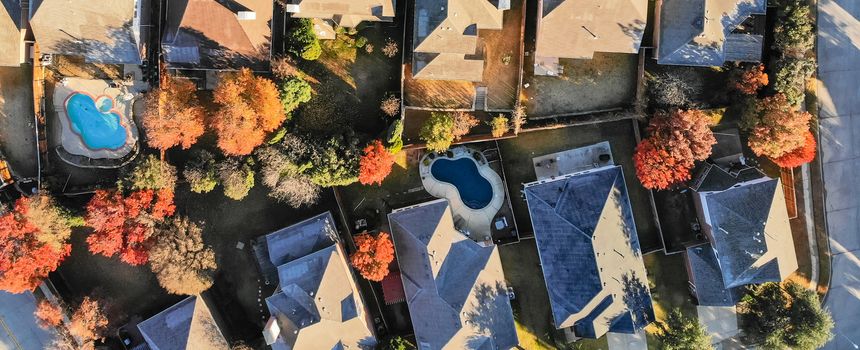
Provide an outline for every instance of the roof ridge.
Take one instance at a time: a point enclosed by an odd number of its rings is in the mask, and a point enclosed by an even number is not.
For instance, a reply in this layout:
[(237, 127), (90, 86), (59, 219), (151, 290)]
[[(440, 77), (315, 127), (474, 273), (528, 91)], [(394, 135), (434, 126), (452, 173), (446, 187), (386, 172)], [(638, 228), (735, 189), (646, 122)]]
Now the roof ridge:
[[(562, 216), (558, 214), (555, 207), (551, 205), (537, 195), (533, 195), (534, 198), (538, 200), (552, 210), (553, 214), (560, 219), (565, 223), (573, 228), (577, 231), (582, 235), (588, 239), (592, 239), (586, 234), (578, 227)], [(565, 179), (565, 188), (567, 185), (567, 179)]]

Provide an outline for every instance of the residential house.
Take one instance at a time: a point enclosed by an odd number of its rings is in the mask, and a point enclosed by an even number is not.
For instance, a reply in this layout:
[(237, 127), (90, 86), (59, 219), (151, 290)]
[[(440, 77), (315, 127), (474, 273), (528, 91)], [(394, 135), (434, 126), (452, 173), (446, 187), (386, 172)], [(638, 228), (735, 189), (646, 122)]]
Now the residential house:
[(153, 350), (192, 350), (197, 349), (228, 350), (230, 347), (221, 331), (215, 316), (209, 303), (201, 296), (191, 296), (142, 322), (137, 326), (147, 345)]
[(591, 59), (596, 52), (619, 53), (638, 53), (644, 32), (647, 19), (648, 0), (543, 0), (538, 3), (539, 17), (537, 23), (537, 30), (534, 69), (534, 74), (554, 76), (560, 74), (559, 58)]
[(415, 0), (413, 31), (412, 75), (414, 79), (443, 80), (455, 80), (477, 82), (483, 81), (484, 62), (482, 53), (483, 49), (479, 34), (479, 30), (502, 30), (504, 11), (510, 8), (510, 2), (506, 0)]
[(658, 33), (656, 39), (658, 64), (697, 66), (721, 66), (727, 61), (760, 61), (764, 39), (760, 32), (749, 21), (757, 15), (763, 16), (766, 12), (766, 0), (663, 0), (659, 9)]
[(388, 216), (404, 289), (418, 348), (422, 350), (458, 349), (480, 349), (484, 350), (509, 349), (518, 344), (514, 321), (498, 251), (495, 245), (481, 245), (455, 229), (453, 216), (446, 199), (442, 199), (393, 211)]
[(141, 64), (145, 58), (149, 27), (147, 16), (149, 9), (148, 0), (113, 0), (91, 1), (43, 0), (31, 0), (30, 5), (30, 25), (41, 53), (76, 56), (83, 57), (88, 63), (121, 64)]
[(286, 0), (286, 11), (296, 18), (310, 18), (314, 19), (316, 31), (321, 38), (328, 39), (333, 39), (335, 26), (354, 28), (364, 21), (371, 21), (392, 22), (395, 16), (396, 0)]
[(783, 281), (798, 268), (782, 184), (780, 180), (767, 177), (755, 169), (747, 167), (732, 171), (708, 163), (698, 175), (693, 187), (695, 204), (700, 225), (708, 243), (686, 248), (687, 267), (691, 290), (700, 305), (715, 306), (732, 306), (738, 302), (744, 285)]
[(24, 31), (22, 28), (22, 8), (19, 0), (0, 0), (0, 66), (18, 66), (25, 61)]
[(563, 330), (568, 340), (583, 338), (598, 338), (609, 332), (633, 334), (655, 320), (654, 312), (631, 206), (621, 166), (607, 165), (599, 168), (536, 181), (525, 185), (524, 189), (549, 298), (554, 326)]
[(242, 68), (249, 68), (256, 71), (268, 71), (272, 48), (274, 4), (272, 0), (234, 0), (230, 1), (208, 0), (169, 0), (167, 3), (166, 20), (162, 42), (164, 56), (169, 68), (193, 70), (236, 70)]
[(275, 350), (350, 349), (372, 348), (376, 343), (372, 322), (357, 288), (354, 276), (347, 262), (345, 253), (339, 242), (331, 213), (327, 212), (265, 236), (266, 260), (262, 265), (264, 271), (268, 270), (267, 265), (276, 268), (278, 287), (273, 295), (264, 300), (271, 316), (263, 331), (265, 342)]

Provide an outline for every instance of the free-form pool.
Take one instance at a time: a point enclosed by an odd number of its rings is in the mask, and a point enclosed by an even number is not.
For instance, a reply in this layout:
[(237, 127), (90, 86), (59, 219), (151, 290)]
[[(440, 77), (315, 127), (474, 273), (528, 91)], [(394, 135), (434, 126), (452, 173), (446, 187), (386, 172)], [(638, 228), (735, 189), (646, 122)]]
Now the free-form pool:
[(441, 158), (434, 161), (431, 165), (431, 175), (440, 181), (452, 184), (458, 191), (461, 199), (466, 206), (472, 209), (481, 209), (487, 206), (493, 198), (493, 190), (489, 181), (481, 175), (475, 162), (469, 158), (460, 158), (453, 160)]
[(65, 103), (66, 113), (68, 117), (73, 131), (80, 136), (87, 147), (94, 150), (103, 149), (115, 150), (125, 145), (128, 132), (121, 122), (122, 116), (113, 110), (113, 100), (108, 97), (101, 97), (95, 100), (87, 94), (77, 92), (70, 95)]

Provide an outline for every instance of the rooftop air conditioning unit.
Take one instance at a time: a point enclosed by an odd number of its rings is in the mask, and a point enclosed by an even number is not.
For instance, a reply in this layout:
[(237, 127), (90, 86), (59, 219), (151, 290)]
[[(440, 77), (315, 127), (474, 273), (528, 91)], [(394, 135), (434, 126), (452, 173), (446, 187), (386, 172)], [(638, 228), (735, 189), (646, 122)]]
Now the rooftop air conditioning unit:
[(237, 11), (237, 16), (239, 20), (255, 20), (256, 18), (256, 12), (252, 11)]

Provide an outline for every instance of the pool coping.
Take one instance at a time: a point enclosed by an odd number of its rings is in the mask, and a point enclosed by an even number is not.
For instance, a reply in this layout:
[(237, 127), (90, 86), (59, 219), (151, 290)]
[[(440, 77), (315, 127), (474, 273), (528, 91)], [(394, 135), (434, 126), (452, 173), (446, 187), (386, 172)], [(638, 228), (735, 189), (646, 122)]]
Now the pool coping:
[[(460, 146), (447, 151), (452, 153), (452, 157), (448, 157), (445, 153), (438, 154), (425, 165), (425, 161), (434, 153), (425, 154), (419, 163), (419, 170), (424, 188), (432, 196), (448, 200), (451, 209), (454, 216), (455, 226), (463, 230), (465, 235), (477, 242), (492, 244), (492, 222), (505, 202), (505, 193), (504, 184), (500, 175), (491, 168), (483, 154), (479, 151), (465, 146)], [(480, 175), (488, 181), (492, 189), (492, 197), (489, 204), (480, 209), (473, 209), (467, 206), (462, 200), (458, 189), (452, 184), (438, 179), (433, 176), (431, 170), (432, 164), (439, 159), (457, 160), (466, 157), (474, 162)], [(481, 155), (481, 161), (475, 160), (472, 155), (476, 153)]]

